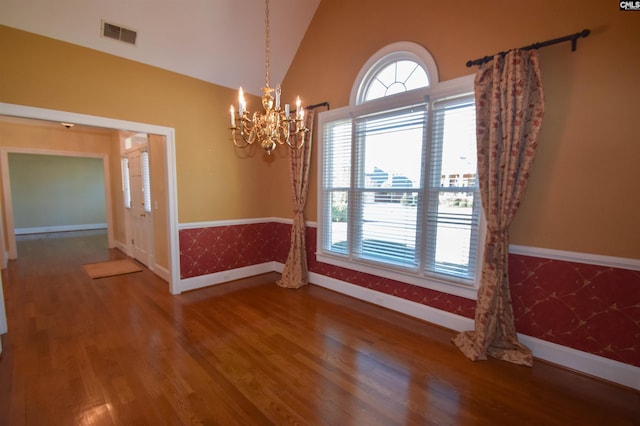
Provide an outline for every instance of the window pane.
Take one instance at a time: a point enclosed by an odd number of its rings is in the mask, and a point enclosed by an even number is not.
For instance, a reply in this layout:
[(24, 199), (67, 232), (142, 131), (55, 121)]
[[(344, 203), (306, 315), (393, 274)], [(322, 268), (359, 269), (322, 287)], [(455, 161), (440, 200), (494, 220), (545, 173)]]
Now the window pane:
[(348, 193), (345, 191), (330, 192), (330, 216), (328, 241), (330, 241), (330, 250), (346, 254), (349, 248), (348, 245), (347, 231), (348, 221)]
[(456, 192), (458, 193), (442, 192), (439, 196), (438, 210), (435, 216), (437, 229), (436, 231), (435, 272), (450, 274), (460, 276), (467, 276), (470, 263), (471, 228), (473, 223), (473, 193)]
[(130, 182), (129, 163), (128, 158), (124, 157), (121, 162), (123, 193), (124, 204), (126, 208), (131, 208), (131, 199)]
[(479, 199), (476, 177), (475, 107), (472, 97), (437, 102), (434, 107), (431, 158), (432, 164), (429, 181), (430, 191), (427, 220), (428, 248), (426, 267), (427, 271), (471, 278), (475, 272), (479, 215), (479, 207), (475, 201)]
[(365, 102), (370, 100), (384, 97), (386, 94), (387, 87), (377, 80), (373, 80), (369, 86), (367, 92), (365, 96)]
[(428, 86), (429, 82), (427, 74), (422, 66), (411, 60), (399, 60), (389, 64), (377, 72), (369, 81), (365, 93), (364, 100), (367, 101)]
[(388, 87), (393, 83), (397, 81), (396, 74), (396, 62), (394, 62), (385, 67), (379, 71), (375, 78), (381, 82), (384, 86)]
[(429, 81), (426, 72), (423, 68), (418, 66), (413, 72), (407, 79), (405, 83), (407, 90), (412, 90), (429, 86)]
[(326, 188), (346, 188), (350, 186), (351, 178), (351, 149), (352, 145), (351, 130), (351, 120), (342, 120), (326, 124), (324, 131), (324, 140), (332, 142), (325, 145), (324, 150), (324, 179), (323, 186)]
[(323, 147), (323, 196), (322, 233), (320, 237), (323, 249), (340, 254), (347, 254), (349, 249), (347, 234), (349, 214), (348, 207), (348, 191), (351, 186), (352, 121), (348, 118), (327, 123), (323, 129), (323, 137), (326, 142)]
[(422, 106), (394, 112), (390, 114), (382, 114), (361, 119), (357, 121), (356, 134), (359, 141), (359, 173), (363, 173), (362, 178), (358, 180), (358, 184), (367, 188), (422, 188), (421, 182), (423, 149), (425, 139), (424, 130), (426, 123), (426, 106)]
[(395, 191), (382, 193), (377, 191), (368, 191), (361, 194), (362, 216), (359, 242), (356, 252), (360, 257), (375, 260), (379, 260), (406, 266), (413, 266), (417, 265), (416, 254), (416, 229), (418, 214), (417, 200), (419, 192), (409, 191), (405, 192)]
[(357, 158), (355, 168), (357, 187), (364, 190), (358, 190), (354, 208), (356, 212), (354, 237), (356, 256), (368, 259), (388, 262), (400, 265), (414, 267), (417, 263), (416, 256), (418, 221), (418, 207), (422, 186), (421, 182), (426, 122), (426, 105), (422, 105), (365, 117), (356, 121)]
[(149, 213), (151, 212), (151, 194), (150, 175), (150, 171), (149, 156), (148, 152), (145, 151), (141, 153), (141, 161), (143, 184), (144, 208), (145, 211)]

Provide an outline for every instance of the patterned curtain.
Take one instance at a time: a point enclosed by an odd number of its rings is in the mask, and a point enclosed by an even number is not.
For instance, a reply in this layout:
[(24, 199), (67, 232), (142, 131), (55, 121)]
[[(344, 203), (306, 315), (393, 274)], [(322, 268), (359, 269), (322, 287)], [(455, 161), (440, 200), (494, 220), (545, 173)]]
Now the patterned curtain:
[(544, 99), (537, 51), (509, 51), (505, 56), (496, 55), (490, 63), (481, 66), (475, 79), (477, 135), (478, 176), (483, 208), (487, 222), (487, 230), (481, 279), (475, 314), (475, 330), (461, 333), (454, 337), (453, 341), (466, 356), (473, 360), (484, 360), (489, 356), (519, 364), (532, 366), (533, 358), (530, 350), (518, 342), (515, 328), (508, 277), (508, 261), (509, 227), (523, 197), (536, 151), (537, 140), (544, 111)]
[(309, 110), (306, 116), (306, 126), (309, 130), (305, 136), (306, 140), (302, 148), (289, 150), (290, 156), (290, 173), (293, 203), (293, 225), (291, 231), (291, 241), (289, 254), (281, 278), (277, 283), (280, 287), (293, 288), (300, 288), (308, 283), (308, 271), (306, 253), (306, 242), (305, 235), (306, 229), (304, 216), (303, 212), (307, 199), (313, 130), (314, 116), (314, 110)]

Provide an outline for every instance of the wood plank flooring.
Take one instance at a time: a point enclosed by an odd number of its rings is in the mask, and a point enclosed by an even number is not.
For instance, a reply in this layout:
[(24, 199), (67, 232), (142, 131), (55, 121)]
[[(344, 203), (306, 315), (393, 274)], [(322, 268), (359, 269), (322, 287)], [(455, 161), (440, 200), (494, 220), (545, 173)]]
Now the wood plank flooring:
[(464, 358), (450, 342), (453, 332), (313, 286), (297, 290), (281, 289), (274, 284), (276, 273), (172, 296), (166, 284), (149, 271), (94, 280), (86, 275), (81, 264), (124, 258), (122, 252), (106, 249), (106, 237), (101, 234), (80, 237), (33, 239), (18, 242), (19, 259), (11, 262), (3, 276), (9, 331), (3, 338), (3, 353), (0, 362), (0, 425), (315, 425), (621, 425), (640, 424), (640, 394), (537, 361), (532, 369), (494, 360), (474, 363)]

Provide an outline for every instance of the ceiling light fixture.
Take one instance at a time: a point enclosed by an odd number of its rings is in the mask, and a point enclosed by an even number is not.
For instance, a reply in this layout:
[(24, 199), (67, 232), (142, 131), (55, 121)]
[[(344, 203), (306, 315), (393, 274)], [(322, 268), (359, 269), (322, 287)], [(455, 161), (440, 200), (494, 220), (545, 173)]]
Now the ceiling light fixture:
[(74, 127), (74, 124), (73, 123), (61, 122), (60, 124), (64, 127), (68, 129)]
[[(257, 141), (264, 150), (270, 155), (278, 145), (286, 144), (295, 149), (303, 146), (307, 129), (304, 124), (304, 112), (299, 96), (296, 101), (296, 109), (293, 116), (289, 104), (284, 104), (284, 111), (281, 107), (281, 88), (278, 84), (275, 89), (275, 99), (273, 95), (274, 89), (270, 87), (270, 36), (269, 13), (269, 0), (265, 1), (265, 85), (262, 89), (262, 105), (265, 113), (254, 112), (253, 114), (248, 111), (242, 87), (239, 88), (237, 116), (233, 104), (230, 109), (232, 138), (235, 146), (241, 148), (246, 148)], [(236, 137), (239, 131), (240, 137)]]

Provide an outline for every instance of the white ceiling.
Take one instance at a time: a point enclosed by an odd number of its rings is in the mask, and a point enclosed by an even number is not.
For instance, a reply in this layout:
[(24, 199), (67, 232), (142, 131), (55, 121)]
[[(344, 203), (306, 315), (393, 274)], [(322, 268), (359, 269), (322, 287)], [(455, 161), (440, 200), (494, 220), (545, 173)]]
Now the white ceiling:
[[(242, 85), (246, 92), (259, 95), (265, 82), (265, 0), (0, 0), (0, 24), (49, 37), (161, 68), (234, 89)], [(270, 80), (272, 88), (283, 80), (320, 0), (270, 0)], [(136, 31), (138, 35), (135, 46), (100, 36), (102, 20)]]

